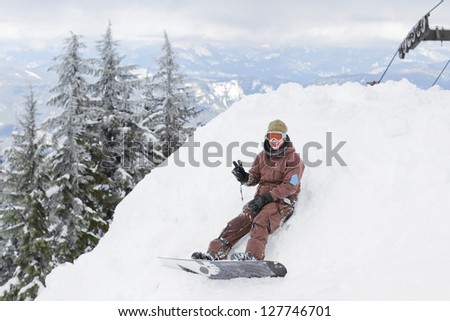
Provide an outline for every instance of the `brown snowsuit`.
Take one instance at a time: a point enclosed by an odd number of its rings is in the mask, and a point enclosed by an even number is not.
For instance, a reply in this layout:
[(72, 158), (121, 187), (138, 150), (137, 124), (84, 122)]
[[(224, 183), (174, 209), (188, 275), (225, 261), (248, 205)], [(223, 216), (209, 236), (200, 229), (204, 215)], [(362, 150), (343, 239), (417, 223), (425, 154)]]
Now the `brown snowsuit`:
[(211, 241), (208, 250), (211, 253), (216, 255), (221, 259), (226, 259), (232, 247), (244, 236), (250, 232), (250, 238), (247, 244), (246, 251), (252, 253), (256, 259), (262, 260), (265, 256), (265, 250), (269, 235), (273, 233), (277, 228), (293, 214), (295, 205), (300, 189), (300, 182), (304, 169), (304, 165), (291, 142), (287, 141), (285, 147), (280, 155), (273, 155), (266, 140), (265, 149), (258, 154), (249, 173), (249, 179), (246, 185), (251, 186), (259, 184), (256, 191), (255, 198), (269, 192), (274, 201), (264, 206), (259, 213), (254, 213), (246, 203), (240, 215), (230, 221), (221, 233), (218, 238)]

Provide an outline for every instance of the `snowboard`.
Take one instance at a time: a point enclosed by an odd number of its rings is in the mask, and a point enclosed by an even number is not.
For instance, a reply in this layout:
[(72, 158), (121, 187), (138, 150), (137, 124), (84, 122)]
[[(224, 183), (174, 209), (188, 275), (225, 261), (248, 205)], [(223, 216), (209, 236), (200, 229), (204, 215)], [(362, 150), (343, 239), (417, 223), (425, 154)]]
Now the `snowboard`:
[(237, 278), (254, 278), (277, 277), (283, 277), (287, 274), (287, 270), (283, 264), (274, 261), (256, 260), (241, 261), (225, 260), (214, 261), (190, 259), (171, 258), (163, 257), (158, 257), (164, 265), (205, 276), (211, 279), (227, 280)]

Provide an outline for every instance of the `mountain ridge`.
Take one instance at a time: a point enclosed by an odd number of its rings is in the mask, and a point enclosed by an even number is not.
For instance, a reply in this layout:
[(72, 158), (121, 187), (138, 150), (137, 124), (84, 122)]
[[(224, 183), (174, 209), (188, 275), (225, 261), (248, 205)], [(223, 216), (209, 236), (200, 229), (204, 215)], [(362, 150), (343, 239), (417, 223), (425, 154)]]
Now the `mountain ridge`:
[[(278, 88), (283, 83), (295, 82), (305, 86), (311, 85), (340, 84), (351, 81), (363, 84), (379, 80), (391, 57), (390, 50), (379, 48), (345, 48), (294, 46), (276, 48), (268, 46), (252, 47), (224, 47), (216, 45), (197, 45), (186, 47), (175, 47), (178, 62), (197, 93), (199, 100), (197, 107), (205, 112), (196, 122), (206, 123), (245, 95), (264, 92)], [(28, 93), (29, 85), (33, 86), (38, 104), (39, 115), (38, 122), (60, 112), (45, 104), (50, 96), (48, 91), (56, 80), (56, 74), (47, 71), (56, 53), (43, 50), (27, 51), (16, 51), (4, 54), (8, 57), (0, 67), (0, 118), (4, 124), (15, 124), (17, 116), (21, 114), (23, 106), (23, 96)], [(401, 61), (397, 58), (383, 80), (399, 80), (406, 78), (420, 88), (427, 89), (432, 85), (444, 66), (450, 51), (447, 47), (438, 47), (434, 44), (424, 44), (408, 54), (406, 59)], [(129, 48), (124, 44), (120, 51), (129, 53), (124, 57), (124, 63), (134, 64), (140, 68), (137, 72), (143, 77), (148, 71), (155, 69), (156, 58), (160, 51), (160, 46), (143, 46), (136, 48)], [(450, 78), (445, 71), (438, 83), (441, 88), (450, 89)], [(83, 53), (85, 57), (97, 55), (92, 48)], [(228, 92), (226, 87), (233, 91)]]

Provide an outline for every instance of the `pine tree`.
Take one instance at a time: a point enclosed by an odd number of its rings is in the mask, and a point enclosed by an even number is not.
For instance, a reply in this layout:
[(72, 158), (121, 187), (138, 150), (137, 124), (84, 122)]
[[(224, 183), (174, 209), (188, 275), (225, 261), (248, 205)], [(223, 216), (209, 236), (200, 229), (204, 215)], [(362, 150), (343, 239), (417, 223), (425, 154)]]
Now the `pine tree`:
[(9, 238), (6, 234), (7, 234), (7, 224), (4, 223), (4, 217), (7, 210), (7, 201), (8, 190), (6, 180), (6, 171), (4, 161), (4, 155), (0, 153), (0, 286), (6, 283), (12, 276), (15, 270), (13, 261), (14, 253), (12, 250), (14, 247), (8, 244)]
[(157, 133), (161, 125), (158, 123), (163, 116), (163, 111), (159, 109), (153, 96), (152, 78), (148, 76), (148, 71), (146, 76), (143, 80), (143, 90), (141, 100), (141, 107), (138, 116), (140, 129), (139, 133), (144, 139), (143, 141), (148, 145), (146, 157), (153, 167), (155, 167), (163, 162), (166, 158), (164, 154), (160, 150), (160, 140)]
[(156, 122), (161, 125), (157, 128), (156, 133), (160, 138), (162, 152), (166, 158), (182, 145), (186, 139), (193, 131), (188, 125), (191, 120), (196, 117), (199, 113), (194, 106), (195, 100), (190, 88), (186, 83), (186, 76), (179, 71), (179, 66), (175, 61), (175, 55), (166, 32), (164, 32), (164, 43), (162, 47), (163, 52), (157, 62), (159, 67), (157, 71), (154, 75), (150, 86), (151, 94), (147, 91), (147, 99), (154, 100), (150, 104), (155, 112), (160, 113)]
[(148, 143), (156, 139), (144, 122), (142, 108), (136, 100), (136, 93), (142, 83), (133, 72), (136, 67), (132, 65), (122, 66), (123, 57), (119, 56), (117, 50), (119, 43), (113, 40), (110, 22), (107, 29), (97, 47), (100, 57), (97, 62), (95, 73), (96, 81), (92, 87), (92, 94), (96, 104), (100, 111), (96, 122), (93, 126), (93, 130), (100, 133), (99, 138), (92, 146), (92, 153), (95, 163), (99, 165), (99, 170), (103, 182), (97, 190), (101, 208), (111, 218), (118, 202), (133, 189), (137, 182), (154, 167), (155, 163), (148, 158)]
[(94, 186), (95, 167), (88, 149), (90, 134), (86, 129), (95, 113), (95, 109), (91, 104), (88, 94), (89, 85), (83, 76), (90, 73), (91, 69), (87, 60), (83, 59), (80, 52), (85, 46), (81, 41), (81, 37), (72, 33), (70, 38), (66, 39), (65, 53), (56, 58), (56, 64), (49, 69), (58, 73), (58, 84), (50, 90), (53, 95), (48, 104), (62, 109), (62, 113), (45, 124), (54, 129), (53, 136), (54, 151), (51, 155), (52, 180), (54, 185), (51, 189), (50, 207), (55, 225), (54, 236), (56, 250), (55, 259), (58, 263), (67, 261), (71, 262), (80, 255), (94, 247), (107, 228), (107, 224), (102, 213), (95, 210), (95, 202), (92, 196), (92, 190)]
[(49, 219), (45, 209), (47, 201), (45, 189), (49, 181), (48, 170), (46, 166), (45, 152), (47, 148), (44, 135), (39, 135), (36, 125), (36, 102), (33, 96), (34, 91), (30, 90), (30, 94), (26, 98), (26, 106), (24, 118), (20, 123), (24, 132), (14, 134), (13, 147), (6, 152), (7, 164), (4, 187), (7, 194), (4, 198), (6, 204), (2, 217), (4, 233), (8, 238), (4, 254), (16, 267), (9, 289), (1, 298), (8, 300), (24, 300), (36, 298), (39, 289), (43, 286), (46, 276), (52, 269), (52, 253), (50, 244)]

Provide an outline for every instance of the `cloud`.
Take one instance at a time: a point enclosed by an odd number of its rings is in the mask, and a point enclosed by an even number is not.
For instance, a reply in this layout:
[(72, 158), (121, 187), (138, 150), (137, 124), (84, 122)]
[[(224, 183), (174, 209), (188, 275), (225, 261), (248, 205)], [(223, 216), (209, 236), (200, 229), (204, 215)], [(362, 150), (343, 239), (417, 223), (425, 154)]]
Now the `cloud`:
[[(195, 42), (245, 43), (256, 44), (295, 44), (361, 46), (399, 42), (422, 15), (432, 8), (422, 1), (398, 0), (394, 2), (386, 0), (359, 1), (355, 0), (325, 0), (319, 1), (295, 0), (230, 0), (226, 1), (192, 0), (181, 1), (169, 0), (78, 0), (66, 1), (48, 0), (44, 2), (31, 0), (18, 1), (2, 0), (2, 10), (0, 14), (0, 46), (13, 41), (25, 43), (31, 46), (60, 45), (61, 41), (69, 35), (69, 31), (91, 38), (98, 38), (105, 32), (109, 19), (112, 23), (115, 39), (141, 44), (160, 43), (163, 29), (167, 31), (172, 40)], [(443, 24), (450, 15), (450, 5), (444, 3), (435, 13)]]

